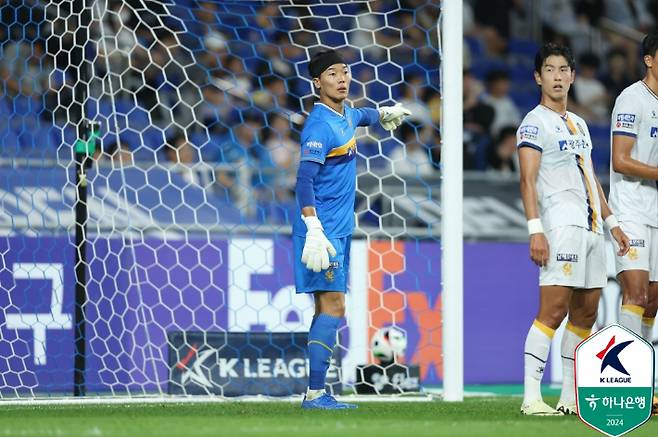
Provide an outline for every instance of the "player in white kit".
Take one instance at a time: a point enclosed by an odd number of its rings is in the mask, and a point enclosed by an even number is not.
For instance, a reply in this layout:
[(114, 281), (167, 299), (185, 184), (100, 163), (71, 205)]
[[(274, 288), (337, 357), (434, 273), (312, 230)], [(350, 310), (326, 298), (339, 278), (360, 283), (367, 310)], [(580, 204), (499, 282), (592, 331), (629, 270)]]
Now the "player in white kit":
[(656, 54), (658, 47), (658, 32), (653, 32), (645, 37), (642, 43), (643, 58), (647, 73), (643, 79), (629, 86), (617, 97), (611, 119), (611, 132), (610, 205), (617, 213), (622, 228), (629, 237), (631, 248), (625, 256), (615, 256), (616, 271), (623, 295), (619, 318), (619, 323), (651, 342), (653, 327), (658, 307), (658, 147), (658, 58)]
[[(620, 228), (608, 206), (605, 197), (593, 170), (591, 158), (592, 143), (586, 123), (583, 119), (567, 110), (567, 95), (575, 76), (575, 62), (569, 49), (549, 42), (541, 48), (535, 58), (535, 79), (541, 90), (541, 103), (527, 114), (517, 132), (517, 140), (521, 174), (521, 191), (530, 237), (530, 257), (539, 267), (540, 303), (538, 313), (527, 335), (524, 351), (525, 372), (524, 383), (524, 397), (521, 412), (527, 415), (551, 415), (576, 414), (573, 370), (575, 348), (590, 332), (596, 318), (601, 289), (607, 282), (603, 221), (608, 225), (622, 255), (628, 250), (628, 239)], [(564, 378), (561, 396), (555, 409), (543, 402), (540, 386), (553, 335), (568, 314), (569, 318), (561, 345)]]

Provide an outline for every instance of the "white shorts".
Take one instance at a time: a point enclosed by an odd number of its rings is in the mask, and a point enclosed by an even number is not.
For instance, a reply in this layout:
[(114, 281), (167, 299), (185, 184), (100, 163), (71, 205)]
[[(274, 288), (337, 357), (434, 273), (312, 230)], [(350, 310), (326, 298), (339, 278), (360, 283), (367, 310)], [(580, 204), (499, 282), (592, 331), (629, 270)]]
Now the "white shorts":
[(647, 225), (631, 222), (620, 222), (620, 226), (630, 240), (630, 249), (628, 253), (622, 257), (615, 255), (615, 268), (616, 274), (626, 270), (643, 270), (649, 272), (650, 281), (658, 281), (658, 229)]
[(539, 280), (540, 286), (546, 286), (555, 285), (586, 289), (601, 288), (607, 284), (607, 279), (604, 236), (590, 231), (584, 228), (575, 226), (566, 226), (552, 229), (546, 235), (549, 244), (550, 254), (547, 266), (540, 269), (540, 276)]

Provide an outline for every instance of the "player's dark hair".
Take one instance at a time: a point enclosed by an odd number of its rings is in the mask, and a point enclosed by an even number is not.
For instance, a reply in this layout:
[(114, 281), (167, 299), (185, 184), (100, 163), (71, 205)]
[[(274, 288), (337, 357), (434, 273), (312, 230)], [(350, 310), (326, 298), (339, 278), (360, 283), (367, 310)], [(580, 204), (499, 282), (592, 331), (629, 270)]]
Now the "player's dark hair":
[(311, 78), (315, 78), (320, 76), (322, 72), (323, 72), (332, 65), (341, 63), (343, 64), (345, 63), (343, 59), (342, 55), (335, 50), (326, 50), (315, 53), (312, 57), (309, 63), (308, 67)]
[(541, 73), (541, 68), (544, 64), (547, 58), (551, 56), (561, 56), (565, 58), (571, 70), (575, 70), (575, 60), (570, 47), (550, 42), (544, 44), (537, 53), (535, 57), (535, 70), (537, 73)]
[(642, 42), (642, 56), (649, 56), (654, 57), (658, 48), (658, 30), (654, 30), (647, 34), (644, 38)]

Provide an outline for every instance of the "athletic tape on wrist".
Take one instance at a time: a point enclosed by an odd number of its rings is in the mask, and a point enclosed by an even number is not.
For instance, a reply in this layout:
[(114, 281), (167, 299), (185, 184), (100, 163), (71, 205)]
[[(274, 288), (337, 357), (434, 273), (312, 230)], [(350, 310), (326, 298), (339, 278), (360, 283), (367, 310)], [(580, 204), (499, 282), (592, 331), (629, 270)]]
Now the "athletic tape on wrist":
[(538, 218), (534, 218), (536, 219), (529, 219), (527, 223), (529, 236), (530, 235), (538, 233), (544, 233), (543, 227), (540, 219)]

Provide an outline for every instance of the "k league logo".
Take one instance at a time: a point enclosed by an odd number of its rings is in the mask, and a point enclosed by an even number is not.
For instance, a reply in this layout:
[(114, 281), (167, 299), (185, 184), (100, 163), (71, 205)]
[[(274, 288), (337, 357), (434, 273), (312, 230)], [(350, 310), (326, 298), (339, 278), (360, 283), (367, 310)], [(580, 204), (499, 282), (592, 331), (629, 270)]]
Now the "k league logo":
[(576, 349), (575, 360), (576, 394), (578, 415), (585, 424), (609, 436), (620, 436), (644, 424), (651, 416), (653, 394), (655, 357), (653, 346), (631, 331), (617, 324), (613, 324), (602, 329), (583, 341)]

